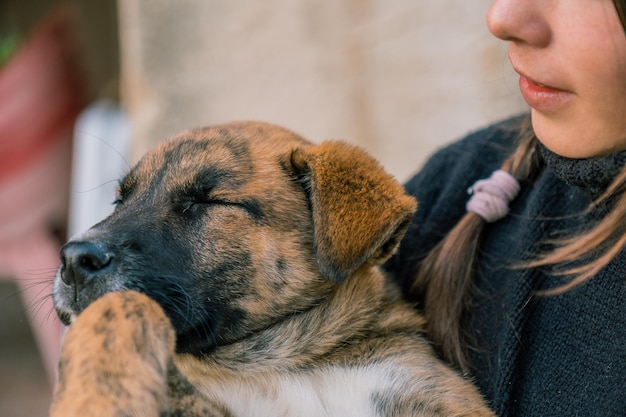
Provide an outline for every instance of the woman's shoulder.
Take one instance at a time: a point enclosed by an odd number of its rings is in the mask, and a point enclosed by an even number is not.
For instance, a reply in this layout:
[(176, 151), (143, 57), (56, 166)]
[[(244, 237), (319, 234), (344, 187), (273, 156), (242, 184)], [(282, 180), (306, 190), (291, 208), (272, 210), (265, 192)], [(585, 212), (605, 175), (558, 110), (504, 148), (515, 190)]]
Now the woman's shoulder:
[(386, 265), (387, 270), (393, 273), (401, 284), (405, 277), (413, 276), (419, 262), (454, 225), (465, 213), (465, 205), (468, 198), (467, 189), (478, 180), (487, 177), (502, 164), (515, 148), (526, 116), (516, 116), (471, 133), (459, 140), (441, 149), (431, 156), (422, 169), (405, 184), (406, 191), (417, 199), (418, 208), (413, 221), (409, 227), (397, 253)]
[(437, 201), (443, 200), (450, 203), (459, 198), (466, 199), (465, 190), (479, 179), (489, 176), (492, 172), (500, 167), (502, 163), (515, 149), (521, 131), (524, 127), (527, 116), (521, 115), (491, 125), (485, 128), (473, 132), (461, 139), (448, 145), (434, 153), (418, 173), (408, 180), (405, 184), (407, 192), (417, 198), (421, 209), (420, 216), (428, 215), (429, 208), (437, 207)]
[(527, 115), (520, 115), (493, 124), (470, 133), (464, 137), (440, 149), (433, 154), (419, 172), (405, 184), (410, 193), (416, 185), (425, 183), (433, 185), (440, 184), (448, 184), (450, 180), (456, 177), (460, 179), (466, 179), (489, 174), (500, 166), (503, 161), (509, 156), (514, 149), (521, 131), (527, 118)]

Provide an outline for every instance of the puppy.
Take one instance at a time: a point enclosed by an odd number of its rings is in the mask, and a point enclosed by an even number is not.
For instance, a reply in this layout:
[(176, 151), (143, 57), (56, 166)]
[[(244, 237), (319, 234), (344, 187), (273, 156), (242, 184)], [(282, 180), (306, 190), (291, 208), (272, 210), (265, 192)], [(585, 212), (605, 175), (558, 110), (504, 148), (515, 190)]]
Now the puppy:
[(379, 164), (358, 148), (334, 140), (315, 145), (278, 126), (247, 122), (187, 131), (149, 152), (120, 182), (114, 214), (64, 246), (54, 286), (54, 301), (60, 319), (70, 326), (62, 348), (58, 382), (50, 414), (54, 416), (493, 416), (473, 386), (437, 359), (423, 334), (424, 320), (413, 307), (403, 301), (397, 288), (386, 278), (378, 265), (394, 253), (417, 205)]

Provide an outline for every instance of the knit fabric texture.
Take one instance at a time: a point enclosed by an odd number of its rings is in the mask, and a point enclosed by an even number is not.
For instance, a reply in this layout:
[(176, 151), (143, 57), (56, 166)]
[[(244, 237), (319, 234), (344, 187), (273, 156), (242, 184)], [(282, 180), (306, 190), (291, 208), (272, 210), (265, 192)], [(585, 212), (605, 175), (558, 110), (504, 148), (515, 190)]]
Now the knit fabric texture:
[[(550, 241), (572, 235), (595, 225), (601, 214), (598, 210), (583, 214), (595, 197), (599, 195), (624, 164), (625, 153), (587, 160), (574, 160), (560, 157), (545, 149), (540, 150), (544, 163), (532, 182), (522, 183), (520, 194), (510, 205), (510, 213), (504, 218), (485, 226), (480, 247), (472, 307), (467, 317), (474, 339), (468, 350), (474, 380), (498, 416), (626, 416), (626, 250), (596, 276), (562, 295), (538, 296), (536, 290), (558, 287), (568, 280), (548, 269), (523, 269), (518, 266), (537, 254), (550, 248)], [(514, 149), (522, 117), (517, 117), (476, 132), (436, 153), (419, 173), (405, 185), (408, 192), (418, 199), (419, 209), (397, 253), (385, 266), (403, 287), (414, 276), (425, 256), (465, 213), (466, 189), (479, 179), (489, 176)]]
[(572, 159), (563, 157), (551, 151), (540, 143), (538, 147), (542, 158), (548, 167), (553, 171), (556, 176), (567, 184), (582, 188), (594, 198), (598, 197), (607, 188), (618, 173), (626, 164), (626, 151), (607, 156), (585, 159)]

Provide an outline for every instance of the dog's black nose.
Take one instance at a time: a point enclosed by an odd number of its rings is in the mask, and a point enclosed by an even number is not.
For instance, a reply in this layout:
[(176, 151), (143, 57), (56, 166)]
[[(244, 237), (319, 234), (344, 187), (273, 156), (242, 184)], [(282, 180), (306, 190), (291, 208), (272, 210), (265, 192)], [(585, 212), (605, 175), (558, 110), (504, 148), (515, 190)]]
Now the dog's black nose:
[(88, 280), (109, 267), (111, 264), (113, 257), (111, 253), (101, 246), (92, 242), (82, 242), (70, 242), (63, 247), (60, 254), (61, 260), (61, 279), (65, 284), (73, 286), (81, 286)]

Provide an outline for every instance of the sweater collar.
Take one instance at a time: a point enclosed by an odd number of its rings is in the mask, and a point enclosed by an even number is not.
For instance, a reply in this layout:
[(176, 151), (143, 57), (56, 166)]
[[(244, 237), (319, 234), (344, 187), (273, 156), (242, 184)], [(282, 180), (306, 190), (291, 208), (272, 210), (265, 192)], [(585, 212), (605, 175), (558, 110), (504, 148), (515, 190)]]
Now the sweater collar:
[(556, 177), (569, 185), (578, 187), (582, 189), (594, 199), (600, 196), (607, 188), (624, 167), (626, 164), (626, 151), (622, 151), (604, 156), (582, 159), (567, 158), (559, 155), (551, 151), (539, 142), (538, 146), (541, 157), (550, 170), (554, 173)]

